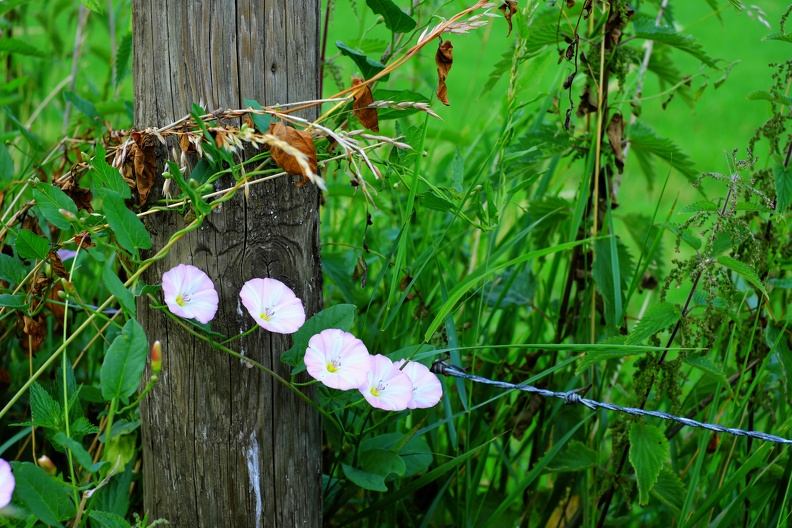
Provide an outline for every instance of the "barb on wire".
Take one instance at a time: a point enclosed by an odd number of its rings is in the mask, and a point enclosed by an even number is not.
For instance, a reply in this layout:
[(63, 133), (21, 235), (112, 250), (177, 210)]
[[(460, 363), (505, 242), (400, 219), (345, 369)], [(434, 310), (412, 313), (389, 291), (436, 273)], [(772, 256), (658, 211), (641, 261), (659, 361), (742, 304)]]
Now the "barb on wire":
[(582, 397), (591, 386), (563, 392), (559, 392), (542, 389), (524, 383), (516, 384), (493, 380), (466, 373), (462, 368), (449, 364), (443, 359), (438, 359), (433, 362), (431, 370), (436, 374), (464, 379), (474, 382), (510, 390), (519, 390), (548, 398), (552, 397), (564, 400), (565, 404), (579, 404), (596, 411), (598, 408), (640, 416), (648, 416), (677, 422), (685, 426), (704, 428), (719, 433), (726, 433), (736, 436), (746, 436), (760, 440), (782, 444), (792, 444), (792, 440), (765, 433), (726, 427), (715, 424), (705, 423), (659, 411), (649, 411), (637, 408), (623, 407), (606, 402), (601, 402)]

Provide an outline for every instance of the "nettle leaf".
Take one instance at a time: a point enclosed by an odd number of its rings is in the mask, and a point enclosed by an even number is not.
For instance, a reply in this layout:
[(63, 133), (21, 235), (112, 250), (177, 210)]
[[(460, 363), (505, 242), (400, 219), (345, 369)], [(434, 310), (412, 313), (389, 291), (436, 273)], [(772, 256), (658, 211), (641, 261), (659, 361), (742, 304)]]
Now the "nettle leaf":
[(417, 24), (415, 20), (402, 10), (391, 0), (366, 0), (366, 3), (374, 13), (382, 16), (386, 27), (394, 33), (404, 33), (414, 30)]
[(574, 472), (597, 466), (598, 456), (597, 451), (588, 447), (580, 441), (574, 440), (569, 443), (567, 448), (556, 456), (553, 460), (548, 463), (547, 470), (553, 472)]
[(630, 345), (639, 344), (648, 338), (665, 328), (677, 322), (682, 316), (681, 310), (677, 306), (664, 302), (654, 306), (646, 312), (644, 316), (636, 325), (626, 339), (625, 344)]
[(353, 467), (346, 464), (342, 464), (342, 470), (349, 481), (363, 489), (381, 492), (387, 492), (388, 488), (385, 484), (385, 477), (381, 475), (367, 472)]
[(23, 263), (17, 258), (0, 253), (0, 279), (10, 282), (10, 286), (21, 284), (20, 283), (25, 279), (26, 273)]
[(30, 462), (11, 462), (16, 484), (13, 495), (20, 500), (28, 511), (46, 524), (52, 526), (61, 526), (60, 521), (72, 518), (75, 514), (75, 506), (70, 496), (70, 488), (55, 478), (50, 476), (41, 468)]
[(691, 204), (682, 209), (679, 214), (683, 214), (695, 212), (714, 212), (718, 211), (718, 206), (714, 203), (710, 201), (706, 200), (701, 200), (703, 201), (698, 201)]
[(83, 5), (89, 9), (101, 15), (105, 12), (100, 1), (98, 0), (81, 0)]
[(723, 370), (716, 365), (706, 357), (693, 354), (686, 357), (683, 361), (689, 365), (709, 375), (731, 395), (734, 395), (730, 384)]
[(19, 256), (24, 259), (31, 258), (43, 260), (47, 257), (50, 245), (48, 240), (41, 236), (34, 234), (31, 230), (19, 230), (15, 245), (15, 247)]
[[(365, 79), (369, 79), (384, 69), (385, 65), (369, 58), (363, 53), (357, 50), (352, 49), (341, 41), (336, 41), (336, 45), (343, 55), (351, 58), (357, 65)], [(387, 75), (380, 80), (386, 80)]]
[(70, 91), (66, 91), (64, 94), (64, 99), (69, 102), (79, 111), (92, 121), (98, 123), (100, 119), (100, 116), (94, 104)]
[(655, 484), (651, 491), (652, 496), (659, 500), (659, 501), (673, 509), (679, 510), (683, 506), (686, 493), (685, 487), (679, 476), (668, 468), (662, 468)]
[(642, 507), (648, 503), (649, 493), (657, 481), (661, 469), (664, 463), (670, 456), (670, 449), (668, 441), (662, 431), (657, 426), (633, 423), (630, 428), (630, 444), (629, 459), (635, 470), (639, 493), (639, 503)]
[(129, 64), (132, 53), (132, 48), (133, 42), (132, 33), (130, 30), (122, 39), (118, 47), (116, 58), (116, 69), (114, 83), (117, 88), (129, 73)]
[(135, 392), (139, 384), (145, 366), (148, 349), (145, 333), (139, 323), (131, 318), (124, 326), (120, 335), (116, 337), (108, 349), (100, 373), (102, 396), (108, 401), (117, 398), (125, 400)]
[(645, 163), (641, 163), (641, 167), (649, 178), (654, 179), (654, 171), (649, 156), (657, 157), (679, 171), (692, 183), (697, 179), (698, 173), (693, 163), (687, 155), (669, 139), (659, 137), (650, 127), (638, 122), (630, 126), (628, 135), (632, 151), (642, 157)]
[(782, 214), (786, 212), (792, 200), (792, 171), (779, 162), (774, 165), (774, 171), (777, 200), (776, 209), (777, 207), (777, 212)]
[(101, 528), (129, 528), (132, 526), (122, 517), (113, 513), (103, 511), (91, 510), (87, 515), (95, 522), (91, 526), (97, 526)]
[(44, 216), (50, 223), (63, 230), (67, 230), (71, 228), (71, 224), (60, 212), (61, 208), (77, 216), (77, 208), (73, 200), (59, 188), (53, 185), (45, 183), (39, 183), (33, 191), (33, 196), (39, 208)]
[(62, 413), (60, 404), (56, 401), (51, 396), (38, 382), (34, 382), (30, 387), (29, 392), (29, 399), (31, 410), (32, 423), (39, 427), (60, 430), (62, 423)]
[(681, 240), (694, 249), (697, 250), (701, 248), (702, 244), (701, 240), (688, 228), (681, 230), (680, 225), (673, 222), (659, 222), (658, 225), (667, 229), (681, 238)]
[(106, 152), (101, 145), (97, 145), (94, 157), (92, 161), (93, 175), (91, 187), (94, 196), (103, 197), (105, 190), (110, 190), (120, 194), (125, 199), (131, 198), (131, 191), (129, 187), (118, 170), (109, 165), (105, 160)]
[(292, 335), (293, 341), (293, 346), (281, 355), (281, 360), (293, 367), (297, 367), (293, 374), (299, 373), (305, 369), (303, 360), (310, 338), (324, 330), (332, 328), (337, 328), (348, 332), (354, 322), (356, 306), (351, 304), (338, 304), (319, 312), (307, 320), (299, 330)]
[(663, 43), (678, 49), (693, 56), (709, 66), (716, 67), (715, 61), (707, 55), (702, 47), (693, 36), (680, 34), (672, 26), (656, 26), (654, 20), (647, 17), (633, 19), (633, 27), (636, 37)]
[(136, 308), (135, 299), (133, 293), (128, 289), (124, 285), (117, 275), (114, 268), (114, 259), (110, 258), (104, 266), (103, 277), (104, 282), (111, 294), (115, 296), (127, 316), (131, 318), (136, 318)]
[(756, 272), (748, 265), (738, 260), (728, 256), (722, 256), (717, 259), (718, 263), (742, 276), (747, 281), (761, 292), (765, 297), (769, 296), (762, 282)]
[(773, 33), (764, 37), (762, 40), (773, 40), (785, 42), (792, 43), (792, 33)]
[(138, 255), (138, 249), (150, 249), (152, 244), (149, 234), (142, 222), (134, 213), (127, 208), (122, 194), (109, 190), (105, 190), (103, 201), (103, 208), (107, 221), (119, 244), (124, 248), (131, 251), (134, 255)]

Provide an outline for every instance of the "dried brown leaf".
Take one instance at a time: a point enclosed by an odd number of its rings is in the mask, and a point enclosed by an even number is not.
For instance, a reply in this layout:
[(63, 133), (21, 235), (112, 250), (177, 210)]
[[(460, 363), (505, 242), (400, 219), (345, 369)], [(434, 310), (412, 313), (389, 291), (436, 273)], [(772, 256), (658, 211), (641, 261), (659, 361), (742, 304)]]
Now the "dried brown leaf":
[(375, 132), (379, 132), (378, 115), (376, 108), (368, 108), (374, 101), (374, 99), (369, 85), (362, 85), (363, 80), (358, 78), (353, 78), (352, 87), (360, 86), (360, 88), (353, 93), (354, 100), (353, 107), (356, 115), (360, 121), (361, 125), (366, 128)]
[(446, 106), (450, 106), (447, 95), (447, 91), (446, 80), (453, 63), (453, 57), (452, 52), (453, 46), (449, 39), (439, 45), (438, 50), (435, 57), (439, 79), (438, 83), (437, 96), (440, 101)]
[(135, 176), (135, 187), (137, 191), (139, 200), (139, 205), (143, 206), (146, 202), (156, 179), (156, 168), (157, 162), (156, 157), (155, 144), (156, 138), (146, 134), (142, 134), (135, 132), (131, 135), (135, 143), (134, 147), (130, 153), (133, 161), (133, 165)]
[(616, 166), (621, 174), (624, 166), (624, 158), (622, 144), (624, 120), (620, 113), (615, 113), (612, 117), (606, 129), (606, 133), (608, 137), (611, 147), (614, 150)]
[(61, 259), (58, 255), (56, 251), (52, 250), (48, 253), (47, 257), (50, 261), (53, 270), (59, 277), (68, 279), (68, 274), (63, 263)]
[[(309, 131), (295, 129), (280, 121), (270, 123), (269, 133), (278, 139), (287, 143), (307, 156), (307, 164), (315, 174), (318, 170), (316, 150), (312, 135)], [(303, 180), (295, 185), (300, 186), (310, 181), (295, 157), (285, 152), (280, 147), (272, 146), (270, 151), (272, 158), (280, 168), (289, 174), (302, 176)]]
[(187, 154), (193, 154), (197, 152), (194, 144), (190, 140), (188, 134), (184, 133), (179, 136), (179, 144), (182, 151)]
[(65, 307), (59, 296), (59, 292), (64, 290), (59, 282), (53, 286), (49, 291), (48, 300), (46, 303), (46, 307), (50, 312), (57, 323), (62, 324), (65, 316)]
[(34, 318), (29, 317), (20, 313), (18, 316), (18, 326), (21, 330), (21, 334), (19, 334), (19, 341), (22, 348), (29, 356), (39, 349), (46, 333), (46, 322), (43, 315), (39, 314)]
[(95, 244), (91, 242), (91, 235), (86, 231), (75, 235), (73, 239), (79, 248), (86, 249), (91, 247), (95, 247)]
[(85, 210), (89, 213), (93, 212), (91, 201), (93, 197), (90, 189), (81, 188), (74, 178), (70, 175), (65, 180), (61, 181), (56, 180), (56, 184), (63, 190), (63, 192), (73, 200), (79, 210)]
[(517, 0), (506, 0), (498, 9), (503, 13), (506, 20), (508, 24), (508, 31), (507, 36), (509, 36), (513, 29), (512, 20), (513, 15), (517, 12)]

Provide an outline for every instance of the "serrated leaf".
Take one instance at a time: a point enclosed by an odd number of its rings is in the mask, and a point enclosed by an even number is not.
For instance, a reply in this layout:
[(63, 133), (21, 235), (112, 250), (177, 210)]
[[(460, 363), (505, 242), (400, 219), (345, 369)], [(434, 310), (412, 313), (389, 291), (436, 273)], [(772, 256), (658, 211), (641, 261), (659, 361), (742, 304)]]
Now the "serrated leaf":
[(669, 507), (678, 510), (683, 507), (686, 492), (684, 484), (678, 475), (665, 467), (661, 469), (656, 482), (651, 491), (652, 496), (656, 498)]
[(741, 276), (752, 285), (756, 288), (767, 298), (768, 294), (762, 282), (755, 271), (748, 265), (738, 260), (728, 256), (722, 256), (717, 259), (718, 263), (735, 272)]
[(120, 246), (130, 251), (137, 257), (139, 249), (151, 249), (151, 239), (141, 220), (131, 211), (126, 207), (123, 195), (111, 190), (105, 190), (102, 209), (105, 214), (108, 223)]
[(33, 57), (42, 58), (48, 55), (43, 51), (23, 40), (9, 37), (10, 38), (0, 38), (0, 53), (5, 52), (17, 55), (23, 55)]
[[(269, 114), (257, 114), (251, 113), (249, 116), (260, 133), (268, 133), (270, 126), (272, 116)], [(262, 106), (255, 100), (249, 99), (244, 99), (243, 101), (245, 106), (257, 110), (263, 110)]]
[(776, 163), (774, 166), (774, 174), (777, 200), (776, 211), (782, 214), (786, 212), (792, 200), (792, 171), (790, 171), (788, 167), (784, 167), (781, 163)]
[(14, 295), (10, 294), (0, 294), (0, 307), (4, 307), (12, 309), (23, 309), (27, 307), (27, 302), (26, 295), (22, 294), (18, 294)]
[(765, 205), (752, 202), (740, 202), (735, 206), (735, 210), (740, 211), (753, 211), (765, 213), (774, 213), (773, 209)]
[[(86, 417), (80, 417), (71, 424), (70, 431), (73, 437), (80, 437), (85, 435), (98, 433), (100, 430), (97, 426), (93, 425)], [(81, 394), (83, 400), (86, 401), (85, 395), (88, 389), (83, 387)], [(71, 410), (73, 407), (69, 406)]]
[(129, 64), (132, 53), (133, 40), (131, 32), (128, 32), (122, 39), (118, 47), (116, 55), (116, 66), (114, 83), (117, 88), (125, 78), (129, 71)]
[(658, 225), (667, 229), (681, 238), (681, 240), (694, 249), (697, 250), (701, 248), (702, 244), (701, 240), (689, 229), (680, 230), (680, 226), (673, 222), (659, 222)]
[(716, 67), (715, 61), (706, 54), (701, 45), (697, 42), (693, 36), (680, 34), (672, 26), (663, 26), (655, 25), (655, 21), (647, 17), (633, 19), (633, 27), (636, 38), (641, 38), (657, 42), (661, 42), (678, 49), (693, 56), (709, 66)]
[(88, 515), (93, 521), (97, 521), (91, 526), (97, 526), (101, 528), (129, 528), (132, 526), (124, 518), (116, 514), (103, 511), (91, 510)]
[(639, 503), (642, 507), (648, 503), (649, 493), (657, 481), (661, 469), (664, 463), (670, 456), (670, 449), (668, 441), (660, 429), (652, 425), (633, 423), (630, 428), (630, 442), (629, 459), (635, 470), (639, 493)]
[[(673, 167), (686, 177), (692, 184), (698, 176), (698, 172), (689, 157), (669, 139), (659, 137), (650, 127), (638, 122), (630, 126), (628, 136), (630, 141), (632, 152), (637, 152), (644, 156), (649, 155), (655, 156)], [(654, 177), (653, 171), (647, 176)], [(646, 167), (641, 167), (645, 170), (651, 170)]]
[(681, 210), (679, 214), (684, 214), (694, 212), (704, 212), (702, 211), (713, 212), (718, 211), (718, 206), (714, 203), (710, 201), (706, 200), (702, 200), (690, 204)]
[(354, 322), (356, 306), (351, 304), (338, 304), (319, 312), (307, 320), (299, 330), (292, 335), (293, 341), (293, 346), (281, 355), (281, 360), (293, 367), (301, 366), (293, 374), (304, 370), (303, 360), (310, 338), (324, 330), (332, 328), (337, 328), (348, 332)]
[(81, 0), (82, 4), (89, 9), (99, 14), (103, 14), (104, 10), (99, 0)]
[(64, 91), (64, 99), (72, 104), (76, 109), (82, 113), (92, 121), (98, 123), (100, 119), (100, 116), (94, 104), (70, 91)]
[(646, 339), (667, 327), (677, 322), (682, 316), (681, 310), (675, 306), (667, 302), (663, 302), (650, 308), (636, 325), (626, 339), (625, 344), (640, 344)]
[(32, 258), (40, 260), (44, 260), (47, 256), (50, 247), (49, 242), (46, 238), (35, 234), (32, 231), (23, 229), (19, 231), (15, 244), (15, 247), (19, 256), (25, 259)]
[(11, 462), (16, 484), (14, 494), (23, 504), (29, 513), (33, 514), (46, 524), (52, 526), (61, 526), (60, 521), (69, 519), (75, 515), (75, 506), (70, 497), (70, 488), (49, 475), (41, 468), (29, 462)]
[(70, 450), (77, 461), (83, 468), (91, 473), (95, 473), (110, 462), (105, 461), (101, 461), (94, 464), (91, 456), (85, 449), (81, 443), (69, 437), (63, 432), (59, 432), (53, 437), (56, 441)]
[(116, 337), (108, 349), (100, 371), (102, 394), (106, 401), (118, 398), (125, 400), (135, 392), (139, 384), (145, 366), (148, 349), (145, 333), (139, 323), (131, 318), (124, 326), (120, 335)]
[(553, 472), (574, 472), (597, 466), (598, 456), (597, 451), (588, 447), (580, 441), (574, 440), (569, 443), (567, 448), (557, 455), (547, 466), (547, 470)]
[(111, 294), (115, 296), (127, 316), (131, 318), (136, 318), (136, 305), (134, 296), (132, 292), (124, 286), (123, 282), (118, 278), (113, 265), (114, 259), (110, 258), (104, 266), (103, 277), (104, 282)]
[(402, 457), (390, 450), (386, 449), (371, 449), (360, 452), (360, 464), (362, 469), (367, 472), (387, 477), (392, 474), (399, 476), (403, 476), (406, 470), (406, 465)]
[(792, 43), (792, 33), (773, 33), (764, 37), (762, 40), (772, 40), (785, 42)]
[(32, 423), (39, 427), (50, 429), (60, 430), (62, 422), (62, 413), (60, 404), (56, 401), (51, 396), (38, 382), (34, 382), (30, 387), (29, 392), (29, 399), (31, 410)]
[(366, 3), (374, 13), (382, 16), (386, 27), (394, 33), (404, 33), (414, 30), (417, 24), (416, 21), (390, 0), (366, 0)]
[(50, 184), (44, 183), (39, 183), (33, 191), (33, 196), (36, 201), (37, 205), (46, 219), (51, 223), (60, 229), (67, 230), (71, 228), (71, 224), (60, 212), (61, 208), (77, 216), (77, 208), (73, 200), (59, 188)]
[(349, 481), (363, 489), (381, 492), (387, 492), (388, 488), (385, 484), (385, 476), (367, 472), (353, 467), (346, 464), (342, 464), (342, 470)]
[(692, 354), (686, 357), (683, 361), (689, 365), (709, 375), (731, 395), (733, 396), (733, 391), (727, 378), (722, 369), (717, 366), (706, 357)]
[(26, 273), (23, 263), (17, 258), (0, 253), (0, 279), (10, 282), (10, 286), (18, 285), (24, 280)]
[(120, 194), (125, 199), (131, 198), (131, 192), (130, 188), (124, 180), (119, 171), (108, 164), (105, 159), (107, 153), (101, 145), (97, 145), (92, 163), (93, 175), (91, 187), (94, 196), (103, 197), (105, 190), (110, 190)]
[(4, 144), (0, 143), (0, 180), (8, 181), (13, 179), (15, 171), (13, 160), (8, 150)]
[[(336, 41), (336, 45), (343, 55), (351, 58), (357, 66), (365, 79), (369, 79), (384, 69), (385, 65), (369, 58), (363, 53), (353, 49), (346, 45), (341, 40)], [(385, 76), (380, 80), (384, 81), (389, 76)]]

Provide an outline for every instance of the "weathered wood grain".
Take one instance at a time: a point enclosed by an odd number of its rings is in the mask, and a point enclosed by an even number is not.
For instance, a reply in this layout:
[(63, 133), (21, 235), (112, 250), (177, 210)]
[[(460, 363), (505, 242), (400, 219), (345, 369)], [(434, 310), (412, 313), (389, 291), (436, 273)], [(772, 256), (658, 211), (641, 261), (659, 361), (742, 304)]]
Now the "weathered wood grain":
[[(151, 342), (158, 338), (163, 344), (163, 365), (159, 383), (141, 405), (144, 454), (145, 504), (151, 518), (166, 517), (175, 527), (319, 526), (321, 522), (320, 416), (276, 381), (193, 338), (141, 299), (138, 316)], [(244, 97), (269, 105), (318, 98), (319, 0), (156, 1), (138, 0), (133, 7), (136, 128), (162, 126), (188, 113), (193, 102), (201, 102), (209, 109), (242, 107)], [(318, 190), (313, 186), (294, 187), (297, 177), (287, 177), (251, 187), (247, 203), (241, 194), (211, 214), (200, 229), (184, 238), (144, 277), (147, 283), (160, 282), (162, 273), (179, 263), (190, 263), (208, 272), (220, 295), (220, 308), (212, 328), (231, 336), (243, 332), (255, 324), (240, 304), (238, 294), (244, 282), (255, 277), (273, 277), (285, 282), (303, 300), (309, 315), (321, 309), (321, 274), (319, 248)], [(233, 343), (238, 350), (287, 377), (288, 371), (278, 358), (291, 344), (291, 338), (260, 331)], [(178, 214), (148, 216), (155, 250), (165, 244), (173, 232), (187, 225)], [(160, 158), (169, 154), (163, 147)]]

